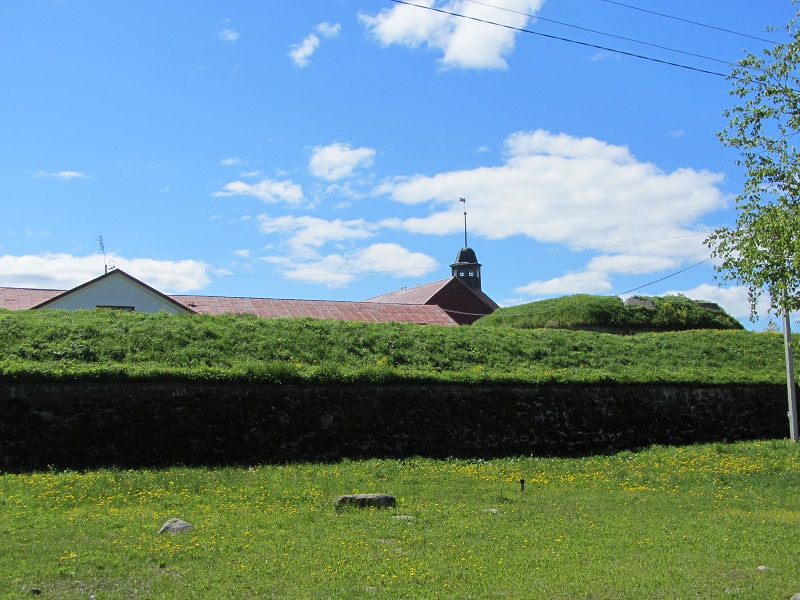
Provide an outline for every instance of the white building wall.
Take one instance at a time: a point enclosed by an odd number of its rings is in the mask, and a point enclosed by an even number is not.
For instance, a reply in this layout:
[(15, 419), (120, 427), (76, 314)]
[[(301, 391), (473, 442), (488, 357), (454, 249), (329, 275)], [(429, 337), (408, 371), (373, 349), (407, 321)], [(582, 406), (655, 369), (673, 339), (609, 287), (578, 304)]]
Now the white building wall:
[(153, 313), (161, 311), (172, 313), (187, 312), (175, 304), (122, 275), (118, 276), (112, 276), (101, 279), (80, 289), (67, 294), (50, 302), (45, 308), (70, 310), (83, 309), (94, 309), (100, 306), (125, 307), (131, 307), (138, 312)]

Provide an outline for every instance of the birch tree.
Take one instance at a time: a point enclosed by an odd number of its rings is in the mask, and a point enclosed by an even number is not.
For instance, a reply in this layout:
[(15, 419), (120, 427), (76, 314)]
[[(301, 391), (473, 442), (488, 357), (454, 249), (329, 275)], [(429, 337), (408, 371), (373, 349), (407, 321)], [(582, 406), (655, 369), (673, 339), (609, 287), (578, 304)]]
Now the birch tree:
[(719, 228), (705, 240), (715, 258), (719, 259), (717, 270), (722, 280), (735, 282), (748, 288), (751, 317), (757, 316), (757, 303), (762, 294), (768, 294), (770, 309), (778, 313), (800, 309), (800, 180), (800, 154), (794, 144), (800, 145), (800, 31), (797, 27), (797, 16), (786, 25), (788, 41), (763, 50), (760, 54), (748, 54), (733, 69), (729, 78), (734, 83), (730, 93), (738, 103), (723, 114), (730, 120), (718, 137), (724, 145), (738, 149), (741, 155), (735, 163), (745, 168), (745, 180), (742, 193), (736, 198), (737, 219), (734, 226)]
[(748, 289), (751, 321), (755, 319), (759, 299), (766, 293), (771, 311), (783, 315), (789, 406), (790, 434), (792, 441), (798, 441), (797, 415), (789, 312), (800, 309), (800, 155), (795, 145), (800, 143), (800, 76), (800, 31), (798, 27), (799, 9), (795, 16), (786, 26), (787, 41), (763, 50), (760, 54), (747, 54), (733, 69), (729, 78), (734, 83), (730, 93), (738, 102), (723, 114), (730, 120), (724, 130), (718, 134), (722, 144), (739, 150), (740, 154), (737, 164), (745, 168), (745, 180), (742, 193), (736, 198), (737, 219), (734, 226), (718, 228), (705, 241), (718, 261), (716, 268), (721, 280), (736, 282)]

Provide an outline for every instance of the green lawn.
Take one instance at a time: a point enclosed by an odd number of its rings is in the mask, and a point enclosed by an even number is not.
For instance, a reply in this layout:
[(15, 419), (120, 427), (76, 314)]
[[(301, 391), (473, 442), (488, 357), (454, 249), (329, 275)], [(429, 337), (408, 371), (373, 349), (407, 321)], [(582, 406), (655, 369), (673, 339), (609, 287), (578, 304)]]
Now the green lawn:
[[(43, 598), (109, 599), (223, 598), (475, 598), (565, 599), (788, 598), (800, 590), (797, 564), (800, 560), (800, 447), (786, 440), (661, 448), (580, 459), (511, 458), (491, 461), (377, 460), (228, 469), (111, 470), (0, 475), (0, 598), (30, 598), (36, 588)], [(353, 492), (386, 492), (398, 497), (396, 509), (348, 509), (338, 514), (333, 505), (336, 495)], [(183, 534), (155, 535), (169, 517), (180, 517), (195, 526)], [(527, 480), (522, 494), (519, 478)]]

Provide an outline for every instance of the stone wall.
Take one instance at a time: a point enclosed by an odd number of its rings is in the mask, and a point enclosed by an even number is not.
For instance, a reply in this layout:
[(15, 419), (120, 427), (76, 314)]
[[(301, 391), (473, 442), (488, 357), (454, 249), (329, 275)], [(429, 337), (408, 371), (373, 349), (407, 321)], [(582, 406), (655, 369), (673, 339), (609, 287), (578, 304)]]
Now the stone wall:
[(14, 471), (111, 466), (124, 467), (277, 463), (300, 461), (333, 461), (343, 458), (427, 456), (432, 457), (482, 457), (532, 455), (576, 456), (653, 445), (788, 437), (786, 390), (783, 386), (684, 387), (645, 386), (455, 386), (451, 385), (323, 386), (215, 384), (178, 382), (105, 384), (89, 383), (0, 383), (0, 471)]

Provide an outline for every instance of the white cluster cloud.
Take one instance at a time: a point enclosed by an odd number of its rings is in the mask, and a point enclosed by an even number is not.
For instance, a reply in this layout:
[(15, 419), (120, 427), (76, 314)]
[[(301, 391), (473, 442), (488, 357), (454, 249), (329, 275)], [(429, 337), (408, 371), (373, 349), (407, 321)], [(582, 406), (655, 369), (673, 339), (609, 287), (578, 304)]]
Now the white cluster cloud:
[(66, 290), (102, 275), (106, 264), (122, 269), (131, 275), (143, 280), (160, 291), (167, 293), (182, 293), (201, 289), (210, 282), (209, 267), (205, 262), (194, 260), (184, 260), (176, 261), (141, 258), (129, 259), (113, 254), (106, 255), (105, 260), (102, 254), (79, 256), (63, 253), (50, 253), (39, 255), (0, 255), (0, 279), (5, 287), (24, 287), (46, 289)]
[(79, 171), (70, 170), (66, 171), (49, 172), (41, 170), (35, 173), (33, 177), (40, 178), (55, 178), (65, 180), (90, 178), (91, 176)]
[[(395, 243), (375, 243), (365, 247), (346, 248), (349, 242), (368, 239), (378, 234), (382, 224), (371, 223), (362, 219), (343, 220), (337, 219), (329, 220), (308, 216), (290, 216), (272, 217), (263, 214), (258, 217), (260, 232), (267, 234), (275, 234), (282, 237), (288, 251), (278, 255), (269, 256), (262, 259), (279, 267), (284, 276), (295, 280), (324, 285), (330, 288), (341, 287), (348, 284), (361, 275), (372, 273), (390, 273), (396, 277), (417, 277), (428, 273), (438, 267), (437, 261), (429, 255), (411, 251)], [(339, 251), (325, 254), (320, 250), (329, 243), (335, 244)], [(402, 270), (397, 269), (398, 264), (404, 265)]]
[(218, 38), (222, 41), (229, 42), (233, 42), (237, 41), (239, 36), (239, 32), (230, 28), (226, 28), (218, 31)]
[[(435, 259), (423, 253), (413, 252), (396, 243), (377, 243), (349, 252), (321, 255), (312, 260), (299, 261), (292, 257), (268, 257), (263, 259), (281, 267), (284, 276), (295, 280), (318, 284), (324, 284), (329, 288), (343, 287), (364, 274), (388, 272), (396, 277), (413, 276), (423, 276), (435, 269), (438, 265)], [(400, 272), (396, 268), (397, 264), (404, 264), (404, 269)]]
[(254, 197), (271, 204), (282, 202), (294, 205), (301, 203), (304, 197), (301, 185), (295, 183), (290, 180), (276, 181), (265, 177), (258, 183), (249, 183), (239, 180), (228, 183), (220, 190), (213, 194), (217, 197), (227, 197), (241, 195)]
[(599, 294), (606, 294), (612, 291), (612, 285), (607, 273), (598, 271), (586, 270), (588, 271), (570, 273), (548, 280), (538, 280), (515, 289), (516, 293), (534, 297), (582, 293)]
[(317, 25), (315, 29), (319, 33), (324, 37), (330, 39), (337, 38), (341, 30), (341, 25), (338, 23), (332, 23), (324, 22)]
[[(449, 0), (443, 3), (432, 0), (417, 0), (417, 7), (404, 4), (385, 9), (376, 15), (359, 14), (360, 21), (377, 41), (385, 46), (396, 44), (412, 48), (423, 46), (442, 52), (441, 63), (443, 67), (490, 69), (504, 69), (508, 66), (505, 58), (513, 51), (517, 33), (512, 28), (524, 28), (530, 17), (540, 9), (545, 0), (496, 0), (491, 3), (478, 3), (467, 0)], [(428, 8), (464, 15), (469, 18), (454, 17)], [(481, 22), (479, 20), (489, 21), (507, 26), (501, 27)]]
[(316, 51), (320, 44), (320, 38), (317, 34), (321, 35), (325, 38), (332, 39), (338, 37), (341, 29), (341, 25), (337, 23), (333, 24), (324, 22), (317, 25), (315, 28), (316, 33), (311, 33), (298, 44), (292, 46), (289, 56), (296, 66), (301, 67), (309, 66), (311, 57)]
[(115, 266), (124, 270), (132, 276), (145, 280), (148, 284), (165, 293), (183, 293), (200, 290), (210, 283), (209, 265), (202, 261), (188, 259), (176, 261), (136, 258), (138, 259), (127, 259), (111, 256)]
[(258, 217), (260, 232), (270, 234), (280, 234), (288, 237), (287, 244), (291, 249), (294, 259), (313, 259), (317, 257), (316, 250), (330, 242), (340, 242), (351, 240), (365, 239), (375, 235), (377, 227), (361, 219), (344, 221), (339, 219), (327, 220), (309, 216), (289, 216), (273, 217), (263, 214)]
[(349, 144), (335, 143), (326, 146), (315, 146), (312, 151), (309, 167), (310, 172), (317, 177), (330, 181), (336, 181), (353, 175), (356, 169), (371, 167), (376, 152), (374, 149), (365, 147), (353, 149)]

